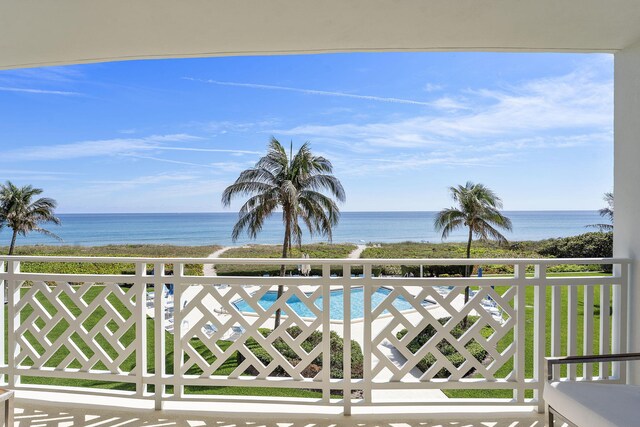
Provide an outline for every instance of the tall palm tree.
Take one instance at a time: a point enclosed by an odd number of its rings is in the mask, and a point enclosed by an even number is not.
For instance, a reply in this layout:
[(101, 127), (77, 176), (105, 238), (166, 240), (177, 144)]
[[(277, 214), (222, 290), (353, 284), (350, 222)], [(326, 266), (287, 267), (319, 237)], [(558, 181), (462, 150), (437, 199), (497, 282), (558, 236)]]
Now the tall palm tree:
[[(253, 168), (243, 171), (234, 183), (226, 188), (222, 196), (222, 205), (229, 206), (234, 197), (249, 197), (239, 210), (239, 218), (233, 229), (232, 238), (234, 243), (245, 230), (250, 238), (255, 238), (262, 229), (265, 220), (278, 209), (282, 209), (282, 220), (285, 228), (282, 249), (282, 259), (290, 256), (293, 243), (301, 246), (302, 232), (301, 222), (312, 235), (317, 234), (325, 236), (331, 241), (333, 227), (339, 221), (339, 209), (334, 198), (341, 202), (345, 201), (345, 192), (339, 180), (332, 174), (333, 168), (331, 162), (323, 157), (312, 154), (309, 143), (303, 144), (294, 156), (291, 143), (289, 156), (281, 143), (272, 136), (269, 144), (267, 154), (259, 160)], [(280, 324), (281, 310), (276, 310), (275, 328)], [(278, 299), (283, 294), (283, 285), (278, 285)], [(280, 266), (280, 275), (285, 276), (285, 264)]]
[(9, 256), (13, 254), (15, 248), (16, 240), (18, 235), (26, 236), (28, 233), (33, 231), (47, 235), (60, 240), (60, 237), (40, 226), (41, 224), (49, 222), (56, 224), (61, 224), (60, 220), (53, 214), (57, 204), (56, 200), (49, 198), (38, 198), (33, 201), (34, 197), (40, 195), (44, 190), (30, 186), (16, 187), (11, 181), (7, 181), (4, 185), (0, 186), (0, 223), (6, 225), (13, 230), (9, 252)]
[[(434, 223), (435, 230), (442, 232), (442, 240), (446, 239), (454, 230), (464, 227), (468, 227), (468, 238), (466, 250), (466, 257), (470, 259), (472, 239), (475, 237), (482, 241), (496, 240), (502, 244), (508, 240), (497, 230), (500, 228), (511, 231), (512, 227), (511, 220), (499, 212), (502, 207), (502, 201), (493, 191), (482, 184), (467, 182), (464, 186), (460, 185), (448, 188), (452, 198), (458, 206), (444, 209), (437, 214)], [(470, 277), (471, 271), (471, 265), (465, 265), (465, 277)], [(465, 304), (469, 299), (469, 287), (465, 287)], [(468, 322), (465, 316), (464, 325)]]
[(599, 210), (600, 216), (609, 220), (611, 224), (594, 224), (587, 226), (590, 227), (598, 228), (600, 231), (605, 232), (613, 231), (614, 211), (614, 196), (612, 192), (605, 192), (603, 199), (607, 204), (607, 206)]

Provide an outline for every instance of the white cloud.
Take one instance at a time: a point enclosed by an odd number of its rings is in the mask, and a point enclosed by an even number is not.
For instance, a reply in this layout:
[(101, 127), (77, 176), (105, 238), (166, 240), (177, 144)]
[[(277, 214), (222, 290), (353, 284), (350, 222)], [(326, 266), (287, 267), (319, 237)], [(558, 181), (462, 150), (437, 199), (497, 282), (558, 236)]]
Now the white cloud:
[[(288, 129), (274, 130), (274, 134), (294, 135), (318, 141), (341, 144), (346, 147), (362, 150), (364, 145), (374, 149), (386, 147), (420, 148), (474, 143), (480, 145), (493, 143), (497, 139), (504, 140), (524, 138), (532, 134), (556, 133), (560, 132), (607, 133), (612, 129), (613, 95), (612, 82), (599, 80), (587, 70), (574, 72), (564, 76), (529, 81), (517, 86), (500, 89), (468, 90), (464, 97), (468, 100), (465, 110), (450, 111), (445, 114), (423, 114), (393, 121), (380, 121), (364, 123), (348, 123), (333, 125), (303, 125)], [(442, 105), (459, 106), (449, 101), (441, 101)]]
[(428, 83), (423, 87), (424, 91), (429, 92), (434, 92), (439, 91), (444, 89), (444, 86), (439, 84), (432, 83)]
[(256, 151), (175, 146), (168, 146), (167, 143), (176, 142), (189, 142), (201, 140), (201, 137), (188, 134), (168, 134), (166, 135), (154, 135), (137, 138), (120, 138), (101, 140), (85, 141), (47, 146), (33, 146), (5, 152), (0, 159), (5, 160), (54, 160), (123, 155), (134, 155), (151, 151), (182, 151), (205, 152), (215, 152), (237, 154), (258, 154)]
[(238, 162), (223, 162), (199, 163), (170, 159), (139, 155), (127, 155), (129, 157), (160, 162), (191, 166), (210, 169), (213, 173), (226, 173), (239, 172), (251, 167), (256, 163), (254, 161)]
[(336, 176), (370, 176), (387, 172), (404, 172), (432, 166), (470, 167), (474, 166), (491, 167), (499, 167), (513, 158), (514, 153), (492, 153), (481, 155), (474, 153), (470, 155), (466, 153), (457, 151), (449, 152), (426, 152), (414, 154), (400, 154), (394, 157), (382, 158), (371, 158), (351, 159), (347, 161), (338, 160), (334, 161)]
[(450, 97), (443, 97), (438, 99), (433, 103), (434, 107), (443, 110), (463, 110), (470, 108), (465, 104), (460, 101)]
[[(26, 69), (6, 70), (0, 72), (0, 92), (10, 92), (43, 95), (74, 96), (81, 96), (82, 93), (68, 89), (69, 86), (84, 76), (78, 67), (64, 66), (66, 67), (46, 67)], [(59, 86), (64, 86), (64, 89), (60, 89)]]
[(81, 70), (82, 67), (74, 66), (54, 66), (50, 67), (46, 67), (30, 68), (10, 70), (3, 71), (0, 75), (0, 79), (11, 79), (16, 80), (45, 82), (60, 83), (66, 83), (76, 81), (83, 78), (84, 74)]
[(13, 169), (0, 169), (0, 181), (8, 180), (21, 182), (23, 180), (28, 179), (29, 182), (48, 181), (57, 181), (75, 179), (76, 173), (70, 172), (51, 171), (43, 170)]
[(115, 180), (98, 180), (88, 181), (88, 184), (94, 185), (105, 186), (112, 188), (137, 187), (147, 185), (151, 185), (168, 182), (187, 181), (193, 180), (196, 177), (193, 175), (177, 173), (162, 173), (160, 174), (141, 176), (129, 179)]

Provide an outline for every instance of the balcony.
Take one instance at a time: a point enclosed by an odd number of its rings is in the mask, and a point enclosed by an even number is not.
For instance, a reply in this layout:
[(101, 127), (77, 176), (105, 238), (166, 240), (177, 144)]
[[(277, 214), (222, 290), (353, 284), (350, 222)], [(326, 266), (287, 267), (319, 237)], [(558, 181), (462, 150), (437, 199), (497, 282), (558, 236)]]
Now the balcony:
[[(473, 265), (500, 265), (505, 274), (489, 277), (410, 277), (383, 275), (383, 271), (402, 266), (404, 271), (422, 271), (426, 265), (465, 266), (467, 259), (288, 259), (287, 265), (310, 264), (311, 276), (186, 276), (185, 265), (212, 263), (212, 259), (26, 257), (1, 257), (0, 279), (7, 295), (5, 315), (0, 317), (0, 330), (6, 330), (1, 371), (7, 387), (17, 390), (17, 419), (28, 423), (40, 417), (64, 417), (66, 406), (43, 407), (33, 401), (90, 403), (93, 412), (103, 404), (112, 415), (114, 407), (146, 408), (148, 417), (155, 418), (152, 408), (197, 411), (215, 408), (246, 413), (246, 406), (270, 413), (287, 404), (287, 412), (364, 416), (371, 413), (420, 412), (455, 414), (475, 413), (480, 421), (495, 418), (497, 410), (535, 422), (531, 410), (543, 412), (544, 357), (589, 353), (602, 354), (624, 352), (627, 348), (627, 299), (630, 263), (629, 259), (473, 259)], [(624, 363), (576, 365), (560, 373), (564, 378), (624, 383), (628, 380)], [(105, 263), (121, 263), (130, 274), (64, 274), (61, 262), (86, 264), (86, 271)], [(561, 264), (613, 266), (611, 274), (554, 273)], [(216, 264), (280, 266), (280, 259), (215, 259)], [(282, 309), (282, 323), (274, 329), (275, 312)], [(464, 288), (471, 287), (470, 299), (464, 302)], [(283, 285), (283, 295), (277, 296), (278, 285)]]

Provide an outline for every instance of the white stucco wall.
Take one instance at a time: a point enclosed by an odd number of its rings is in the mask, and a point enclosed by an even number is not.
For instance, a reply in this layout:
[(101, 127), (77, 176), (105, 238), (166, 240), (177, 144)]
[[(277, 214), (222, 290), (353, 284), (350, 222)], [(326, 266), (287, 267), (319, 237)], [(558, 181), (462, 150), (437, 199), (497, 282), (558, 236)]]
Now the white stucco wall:
[[(640, 276), (638, 266), (640, 259), (640, 41), (630, 47), (622, 50), (615, 54), (614, 93), (614, 185), (615, 211), (614, 256), (632, 258), (636, 265), (632, 269), (629, 305), (630, 321), (629, 326), (630, 352), (640, 352)], [(640, 385), (640, 366), (631, 364), (632, 382)]]

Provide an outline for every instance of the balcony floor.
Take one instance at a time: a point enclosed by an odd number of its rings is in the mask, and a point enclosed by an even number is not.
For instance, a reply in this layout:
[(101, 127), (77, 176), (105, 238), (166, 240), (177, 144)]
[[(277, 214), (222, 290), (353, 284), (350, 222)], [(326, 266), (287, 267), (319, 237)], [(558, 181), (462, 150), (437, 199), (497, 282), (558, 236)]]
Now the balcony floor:
[[(273, 427), (277, 426), (296, 427), (371, 427), (375, 426), (406, 427), (545, 427), (545, 417), (529, 408), (463, 407), (448, 407), (412, 408), (394, 412), (394, 408), (353, 408), (354, 415), (347, 417), (316, 407), (311, 410), (307, 406), (274, 404), (263, 407), (259, 404), (228, 403), (224, 404), (167, 402), (163, 411), (154, 411), (148, 401), (131, 404), (131, 400), (115, 399), (107, 397), (71, 396), (63, 400), (59, 394), (41, 393), (25, 395), (19, 392), (15, 405), (15, 426), (26, 427), (60, 427), (77, 426), (96, 427), (173, 426), (196, 427), (204, 426), (229, 427)], [(426, 410), (430, 413), (420, 414)]]

